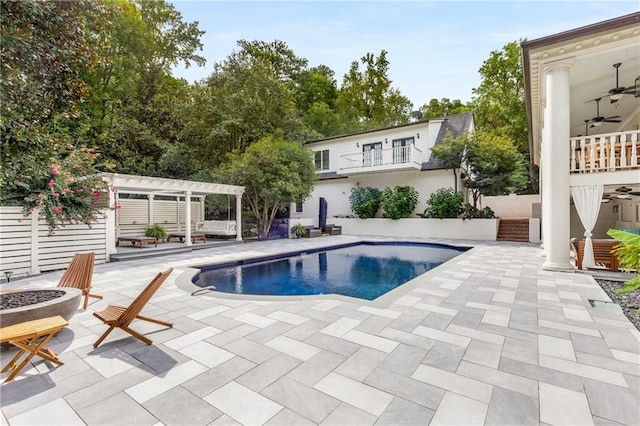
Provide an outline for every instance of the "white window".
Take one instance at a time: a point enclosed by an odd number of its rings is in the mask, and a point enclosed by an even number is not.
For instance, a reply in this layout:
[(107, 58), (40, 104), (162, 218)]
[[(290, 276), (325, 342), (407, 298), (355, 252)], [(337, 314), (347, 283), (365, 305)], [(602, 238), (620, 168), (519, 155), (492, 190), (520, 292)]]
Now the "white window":
[(382, 164), (382, 142), (376, 142), (378, 143), (363, 144), (363, 167), (372, 166), (378, 166)]
[(414, 142), (414, 137), (399, 139), (392, 141), (393, 145), (393, 164), (406, 163), (410, 161), (411, 147)]
[(329, 170), (329, 150), (323, 150), (321, 151), (316, 151), (315, 154), (315, 165), (317, 170)]

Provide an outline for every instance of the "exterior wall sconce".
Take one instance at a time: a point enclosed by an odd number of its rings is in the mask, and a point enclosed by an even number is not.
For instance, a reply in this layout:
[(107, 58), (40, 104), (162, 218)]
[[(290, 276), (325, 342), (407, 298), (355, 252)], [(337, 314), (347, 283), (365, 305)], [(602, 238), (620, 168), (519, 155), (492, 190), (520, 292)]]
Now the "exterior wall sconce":
[(387, 138), (385, 138), (385, 144), (389, 143), (388, 142)]
[(421, 134), (417, 133), (417, 139), (420, 139), (420, 135)]
[(360, 146), (358, 142), (356, 144), (357, 149), (358, 148), (360, 147)]

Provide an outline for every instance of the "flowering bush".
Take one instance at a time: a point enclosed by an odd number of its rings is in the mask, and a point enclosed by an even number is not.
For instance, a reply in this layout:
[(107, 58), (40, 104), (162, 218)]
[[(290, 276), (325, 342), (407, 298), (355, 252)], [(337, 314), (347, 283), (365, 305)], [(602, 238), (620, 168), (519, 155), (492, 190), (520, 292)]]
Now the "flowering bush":
[(51, 160), (48, 167), (35, 172), (33, 176), (26, 177), (21, 186), (27, 195), (22, 198), (22, 205), (26, 215), (38, 209), (40, 216), (47, 222), (50, 234), (60, 226), (67, 224), (85, 223), (89, 226), (96, 221), (101, 212), (108, 204), (106, 198), (107, 185), (100, 177), (96, 168), (96, 161), (100, 155), (95, 150), (83, 147), (79, 148), (68, 146), (64, 151)]

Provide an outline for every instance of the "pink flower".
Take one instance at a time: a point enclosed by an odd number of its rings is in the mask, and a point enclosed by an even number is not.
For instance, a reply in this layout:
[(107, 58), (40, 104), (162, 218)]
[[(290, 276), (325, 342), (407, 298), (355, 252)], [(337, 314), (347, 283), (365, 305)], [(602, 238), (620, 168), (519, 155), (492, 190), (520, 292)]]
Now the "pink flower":
[(55, 180), (53, 179), (51, 179), (48, 184), (51, 187), (55, 185)]
[(117, 202), (115, 202), (114, 205), (114, 209), (120, 209), (121, 207), (119, 203)]
[(53, 175), (57, 175), (59, 173), (59, 169), (54, 166), (53, 166), (51, 170), (51, 172)]
[(63, 192), (65, 195), (69, 193), (70, 192), (71, 192), (68, 188), (64, 188), (63, 191)]
[(54, 197), (57, 198), (61, 195), (57, 192), (55, 194), (54, 192)]
[(57, 214), (61, 212), (62, 208), (59, 206), (55, 206), (53, 210), (55, 214), (56, 213)]

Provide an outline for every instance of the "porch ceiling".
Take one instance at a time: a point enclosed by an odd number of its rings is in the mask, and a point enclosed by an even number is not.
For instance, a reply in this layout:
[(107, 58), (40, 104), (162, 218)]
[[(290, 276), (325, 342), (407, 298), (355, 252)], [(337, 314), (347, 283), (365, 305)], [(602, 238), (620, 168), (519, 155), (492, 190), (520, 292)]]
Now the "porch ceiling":
[(185, 194), (189, 192), (194, 196), (203, 196), (213, 194), (219, 194), (242, 195), (246, 187), (240, 186), (182, 180), (152, 177), (107, 173), (102, 174), (103, 179), (111, 185), (118, 188), (118, 192), (129, 193), (146, 193), (169, 194)]
[(609, 90), (616, 87), (614, 63), (622, 63), (619, 69), (619, 85), (625, 87), (633, 86), (640, 75), (640, 12), (543, 38), (523, 43), (523, 64), (529, 125), (530, 144), (534, 162), (539, 163), (539, 157), (545, 100), (544, 69), (556, 62), (567, 62), (571, 64), (570, 79), (570, 114), (571, 136), (585, 135), (585, 120), (596, 117), (596, 105), (593, 99), (600, 97), (600, 116), (608, 117), (617, 115), (621, 116), (622, 123), (603, 123), (598, 127), (588, 127), (589, 135), (629, 130), (630, 120), (640, 115), (640, 99), (631, 94), (624, 95), (621, 100), (612, 104), (608, 95)]

